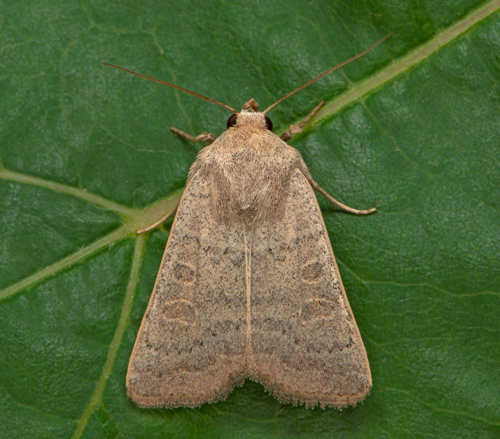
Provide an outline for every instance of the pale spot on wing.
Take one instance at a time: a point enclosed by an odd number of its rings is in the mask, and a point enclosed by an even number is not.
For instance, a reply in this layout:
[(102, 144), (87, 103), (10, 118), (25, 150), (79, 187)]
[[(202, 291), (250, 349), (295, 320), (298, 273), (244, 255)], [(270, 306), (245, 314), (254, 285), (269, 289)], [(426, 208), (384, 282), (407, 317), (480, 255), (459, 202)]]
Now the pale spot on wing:
[(180, 323), (194, 325), (196, 321), (197, 312), (195, 306), (190, 302), (186, 300), (174, 300), (166, 302), (162, 305), (162, 313), (165, 320), (175, 321)]
[(303, 306), (301, 315), (303, 320), (304, 321), (316, 319), (327, 319), (329, 320), (334, 319), (335, 315), (339, 316), (338, 315), (337, 307), (335, 303), (329, 300), (318, 298), (312, 298), (307, 301)]

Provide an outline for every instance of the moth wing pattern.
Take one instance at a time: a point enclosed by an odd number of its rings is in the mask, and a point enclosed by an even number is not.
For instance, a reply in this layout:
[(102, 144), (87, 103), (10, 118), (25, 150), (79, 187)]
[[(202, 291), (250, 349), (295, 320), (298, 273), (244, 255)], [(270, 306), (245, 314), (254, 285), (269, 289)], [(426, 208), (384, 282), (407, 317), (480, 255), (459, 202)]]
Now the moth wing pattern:
[(224, 398), (233, 387), (243, 381), (245, 372), (245, 319), (246, 307), (244, 239), (242, 229), (234, 225), (216, 222), (210, 208), (210, 180), (198, 173), (191, 178), (184, 192), (174, 221), (154, 288), (133, 349), (127, 373), (127, 394), (141, 407), (192, 407)]
[(252, 342), (251, 378), (261, 383), (281, 400), (302, 403), (311, 406), (315, 405), (341, 407), (354, 404), (364, 398), (371, 388), (371, 374), (365, 349), (344, 290), (327, 232), (316, 197), (310, 184), (299, 169), (295, 169), (289, 188), (284, 216), (277, 221), (264, 221), (256, 224), (252, 239), (251, 314)]

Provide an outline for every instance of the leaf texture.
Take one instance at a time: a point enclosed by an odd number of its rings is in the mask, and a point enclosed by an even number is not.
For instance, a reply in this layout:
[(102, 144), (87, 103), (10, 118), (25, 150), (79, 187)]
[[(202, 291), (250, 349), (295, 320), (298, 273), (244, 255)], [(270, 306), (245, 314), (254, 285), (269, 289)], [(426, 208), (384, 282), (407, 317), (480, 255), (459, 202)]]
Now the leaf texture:
[[(42, 2), (1, 2), (0, 66), (0, 438), (368, 438), (491, 438), (500, 437), (500, 154), (499, 149), (500, 1), (461, 0), (453, 2), (207, 1), (165, 2)], [(221, 402), (196, 409), (141, 410), (126, 398), (125, 381), (128, 359), (152, 289), (170, 225), (138, 238), (134, 231), (159, 219), (178, 200), (198, 148), (170, 134), (170, 125), (195, 135), (207, 131), (220, 134), (229, 115), (226, 110), (177, 91), (102, 67), (100, 62), (109, 62), (183, 86), (237, 108), (254, 96), (263, 108), (319, 73), (361, 51), (389, 32), (395, 35), (371, 53), (314, 84), (269, 112), (278, 133), (302, 119), (321, 100), (327, 100), (325, 109), (292, 144), (300, 150), (314, 178), (335, 197), (356, 208), (378, 207), (378, 214), (361, 218), (338, 212), (318, 197), (351, 306), (363, 338), (372, 370), (373, 389), (362, 405), (343, 410), (297, 407), (279, 402), (250, 380)]]

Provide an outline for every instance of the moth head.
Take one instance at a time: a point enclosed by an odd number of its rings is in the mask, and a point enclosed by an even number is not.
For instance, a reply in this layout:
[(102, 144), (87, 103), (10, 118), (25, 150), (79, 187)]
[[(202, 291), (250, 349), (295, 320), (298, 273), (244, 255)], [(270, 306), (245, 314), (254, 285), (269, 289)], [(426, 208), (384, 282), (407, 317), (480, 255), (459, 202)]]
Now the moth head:
[(262, 113), (258, 111), (259, 107), (258, 103), (253, 99), (253, 98), (244, 104), (241, 111), (230, 116), (227, 121), (227, 128), (229, 129), (235, 127), (252, 126), (265, 129), (272, 131), (273, 127), (272, 121), (266, 116)]

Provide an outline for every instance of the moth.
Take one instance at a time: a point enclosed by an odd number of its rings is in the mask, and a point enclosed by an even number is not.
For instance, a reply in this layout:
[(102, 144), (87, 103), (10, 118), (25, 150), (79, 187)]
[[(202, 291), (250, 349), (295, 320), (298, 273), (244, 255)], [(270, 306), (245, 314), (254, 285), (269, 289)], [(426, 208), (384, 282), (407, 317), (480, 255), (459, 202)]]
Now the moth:
[(386, 39), (390, 34), (365, 51), (323, 73), (282, 98), (261, 113), (254, 98), (245, 103), (241, 112), (214, 100), (166, 82), (144, 76), (110, 64), (106, 65), (179, 89), (226, 108), (233, 113), (227, 121), (227, 129), (217, 138), (208, 133), (193, 137), (175, 128), (171, 130), (192, 141), (207, 143), (190, 169), (185, 190), (177, 207), (158, 222), (138, 233), (149, 231), (176, 213), (151, 298), (142, 322), (129, 363), (126, 381), (128, 396), (142, 407), (194, 407), (224, 399), (231, 390), (247, 378), (259, 382), (280, 400), (298, 404), (342, 407), (355, 404), (365, 398), (372, 385), (371, 373), (365, 349), (346, 295), (314, 190), (345, 211), (360, 215), (373, 213), (375, 209), (357, 210), (340, 203), (324, 191), (313, 179), (299, 152), (287, 143), (321, 107), (321, 102), (300, 125), (293, 125), (279, 137), (272, 132), (272, 122), (266, 115), (276, 105), (333, 70), (361, 56)]

